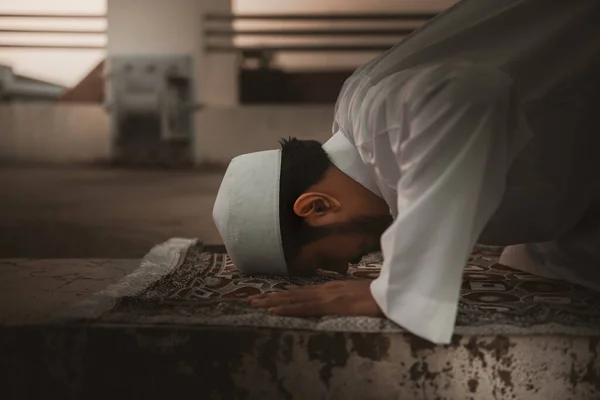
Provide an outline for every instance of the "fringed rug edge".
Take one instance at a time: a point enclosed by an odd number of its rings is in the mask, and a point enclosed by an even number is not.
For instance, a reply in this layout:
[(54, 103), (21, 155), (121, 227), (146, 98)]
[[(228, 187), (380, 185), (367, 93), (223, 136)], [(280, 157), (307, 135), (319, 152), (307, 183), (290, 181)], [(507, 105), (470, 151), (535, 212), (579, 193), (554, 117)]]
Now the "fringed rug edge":
[(116, 283), (99, 292), (92, 294), (81, 302), (51, 317), (51, 322), (62, 323), (74, 322), (84, 320), (96, 319), (113, 308), (122, 297), (135, 296), (180, 266), (185, 259), (188, 251), (191, 247), (203, 244), (196, 239), (180, 238), (172, 238), (167, 241), (153, 247), (142, 259), (139, 267)]

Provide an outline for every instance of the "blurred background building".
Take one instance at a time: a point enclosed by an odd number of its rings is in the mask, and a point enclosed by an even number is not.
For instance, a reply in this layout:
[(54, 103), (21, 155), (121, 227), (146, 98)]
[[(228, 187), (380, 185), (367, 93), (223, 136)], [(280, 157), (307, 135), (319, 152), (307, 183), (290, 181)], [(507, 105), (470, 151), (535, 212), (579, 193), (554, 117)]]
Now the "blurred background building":
[(237, 154), (274, 147), (282, 135), (325, 140), (331, 133), (333, 105), (344, 81), (356, 67), (390, 47), (454, 2), (450, 0), (407, 1), (309, 0), (173, 0), (168, 2), (156, 0), (58, 0), (50, 2), (43, 0), (0, 1), (0, 160), (68, 162), (113, 162), (133, 164), (224, 164)]

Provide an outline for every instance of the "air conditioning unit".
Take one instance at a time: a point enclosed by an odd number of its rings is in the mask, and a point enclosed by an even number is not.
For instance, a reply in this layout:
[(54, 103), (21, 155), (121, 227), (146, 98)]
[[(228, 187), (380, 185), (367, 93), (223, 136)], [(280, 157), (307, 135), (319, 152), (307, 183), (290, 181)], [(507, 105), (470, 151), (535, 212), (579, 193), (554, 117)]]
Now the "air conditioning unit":
[(192, 163), (194, 131), (193, 126), (193, 115), (196, 108), (194, 98), (194, 77), (193, 58), (188, 55), (164, 55), (121, 55), (109, 57), (106, 67), (105, 76), (107, 88), (106, 105), (110, 116), (113, 147), (113, 159), (118, 162), (139, 163)]

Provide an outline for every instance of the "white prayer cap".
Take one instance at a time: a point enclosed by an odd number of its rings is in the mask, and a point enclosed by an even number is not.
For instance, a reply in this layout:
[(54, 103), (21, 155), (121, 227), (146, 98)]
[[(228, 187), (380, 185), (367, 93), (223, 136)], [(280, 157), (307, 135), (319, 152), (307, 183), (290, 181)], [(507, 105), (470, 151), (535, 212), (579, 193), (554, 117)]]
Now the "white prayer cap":
[(232, 160), (226, 172), (220, 187), (213, 210), (213, 218), (227, 250), (239, 271), (244, 274), (258, 274), (287, 275), (287, 270), (282, 245), (279, 220), (279, 189), (281, 162), (281, 150), (270, 150), (238, 156)]
[[(213, 218), (227, 250), (240, 272), (244, 274), (257, 274), (284, 275), (288, 273), (283, 252), (279, 218), (279, 196), (281, 161), (281, 150), (270, 150), (238, 156), (232, 160), (226, 172), (220, 187), (213, 210)], [(347, 175), (380, 197), (381, 195), (371, 171), (363, 163), (357, 150), (342, 133), (338, 132), (323, 146), (333, 164)]]

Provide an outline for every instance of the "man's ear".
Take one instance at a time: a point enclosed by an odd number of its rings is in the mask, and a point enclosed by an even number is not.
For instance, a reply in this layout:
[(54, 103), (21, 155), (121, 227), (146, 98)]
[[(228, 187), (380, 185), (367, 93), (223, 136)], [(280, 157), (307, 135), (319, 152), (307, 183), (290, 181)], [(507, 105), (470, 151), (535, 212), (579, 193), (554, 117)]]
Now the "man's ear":
[(308, 224), (312, 226), (317, 226), (332, 224), (336, 213), (341, 209), (341, 204), (338, 200), (331, 196), (323, 193), (315, 192), (309, 192), (301, 195), (296, 201), (293, 208), (296, 215), (305, 219)]

